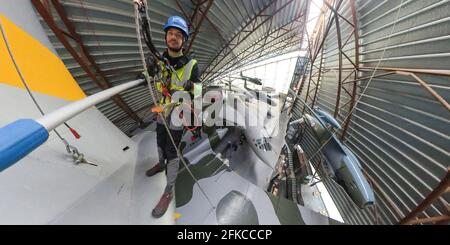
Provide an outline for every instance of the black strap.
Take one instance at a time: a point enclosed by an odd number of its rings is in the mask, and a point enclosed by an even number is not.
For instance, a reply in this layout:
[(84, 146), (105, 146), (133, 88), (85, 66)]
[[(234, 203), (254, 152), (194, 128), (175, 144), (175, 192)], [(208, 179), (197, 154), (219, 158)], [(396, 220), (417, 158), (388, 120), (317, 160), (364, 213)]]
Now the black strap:
[[(177, 58), (178, 59), (176, 63), (176, 64), (173, 65), (173, 68), (176, 70), (183, 68), (185, 65), (189, 63), (192, 59), (189, 55), (185, 54), (181, 57)], [(165, 50), (163, 54), (163, 57), (170, 61), (171, 60), (175, 59), (170, 57), (167, 50)]]
[(161, 60), (161, 56), (155, 47), (152, 40), (150, 33), (150, 28), (147, 17), (146, 16), (146, 7), (142, 0), (140, 4), (138, 4), (138, 8), (140, 16), (140, 22), (141, 30), (143, 34), (144, 40), (151, 53), (155, 56), (156, 59)]

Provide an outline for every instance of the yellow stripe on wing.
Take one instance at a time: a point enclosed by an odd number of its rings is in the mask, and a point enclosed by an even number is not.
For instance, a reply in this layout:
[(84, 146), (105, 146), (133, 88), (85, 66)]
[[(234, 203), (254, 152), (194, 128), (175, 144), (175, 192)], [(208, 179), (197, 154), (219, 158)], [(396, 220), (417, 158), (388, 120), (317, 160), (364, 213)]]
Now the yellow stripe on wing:
[[(8, 41), (9, 46), (15, 61), (23, 76), (27, 84), (32, 91), (72, 101), (78, 100), (86, 97), (86, 96), (60, 59), (43, 45), (4, 16), (0, 14), (0, 23)], [(1, 36), (0, 45), (0, 65), (1, 69), (0, 76), (0, 83), (3, 83), (21, 88), (25, 88), (18, 75), (12, 59), (8, 52), (5, 40)]]

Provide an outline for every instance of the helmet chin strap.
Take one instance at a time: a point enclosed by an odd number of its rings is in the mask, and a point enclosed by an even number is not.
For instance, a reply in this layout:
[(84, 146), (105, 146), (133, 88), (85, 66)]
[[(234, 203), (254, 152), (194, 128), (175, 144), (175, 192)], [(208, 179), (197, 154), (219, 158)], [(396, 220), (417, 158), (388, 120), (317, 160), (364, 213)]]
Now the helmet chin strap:
[(181, 47), (177, 49), (170, 48), (168, 45), (168, 49), (173, 52), (177, 53), (181, 51), (182, 49), (182, 47)]

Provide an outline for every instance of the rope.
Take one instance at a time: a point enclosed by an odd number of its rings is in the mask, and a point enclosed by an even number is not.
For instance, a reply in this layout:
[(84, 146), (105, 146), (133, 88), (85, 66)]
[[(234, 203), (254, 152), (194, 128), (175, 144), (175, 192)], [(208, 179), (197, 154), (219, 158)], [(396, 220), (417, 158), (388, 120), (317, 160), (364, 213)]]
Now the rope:
[[(167, 123), (166, 119), (164, 115), (160, 115), (163, 121), (164, 126), (175, 149), (178, 157), (196, 184), (211, 206), (215, 209), (215, 206), (209, 198), (204, 190), (198, 182), (198, 181), (189, 168), (182, 155), (179, 149), (174, 140)], [(135, 2), (135, 16), (136, 30), (139, 48), (140, 53), (142, 62), (143, 62), (144, 70), (147, 71), (147, 67), (141, 41), (141, 35), (139, 21), (139, 15), (138, 4), (139, 3)], [(152, 81), (159, 80), (163, 79), (160, 74), (148, 80), (148, 84), (150, 89), (151, 97), (152, 95), (152, 99), (156, 104), (155, 96), (151, 85)], [(146, 13), (148, 17), (147, 9), (145, 5)], [(172, 71), (174, 68), (170, 66)], [(151, 19), (147, 18), (148, 22)]]

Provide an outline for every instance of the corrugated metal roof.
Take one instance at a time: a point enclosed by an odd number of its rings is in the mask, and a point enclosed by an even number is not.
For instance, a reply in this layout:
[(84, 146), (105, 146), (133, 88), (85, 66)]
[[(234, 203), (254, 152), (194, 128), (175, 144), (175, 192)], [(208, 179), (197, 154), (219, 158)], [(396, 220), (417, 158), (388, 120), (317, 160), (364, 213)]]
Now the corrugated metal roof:
[[(233, 0), (214, 0), (203, 21), (192, 47), (193, 56), (198, 60), (200, 70), (203, 74), (205, 81), (220, 71), (233, 69), (237, 66), (274, 53), (300, 48), (301, 35), (303, 28), (302, 16), (306, 16), (310, 1), (286, 0), (253, 0), (249, 1)], [(109, 82), (114, 86), (134, 79), (141, 71), (141, 63), (135, 31), (134, 12), (132, 0), (65, 0), (60, 1), (69, 19), (73, 24), (84, 45)], [(203, 2), (203, 12), (208, 1), (168, 0), (148, 0), (153, 40), (157, 48), (162, 51), (165, 47), (164, 34), (162, 27), (169, 16), (173, 15), (188, 16), (189, 23), (196, 8), (195, 2)], [(98, 87), (60, 43), (54, 34), (42, 20), (43, 25), (50, 39), (61, 58), (86, 94), (91, 95), (102, 90)], [(124, 132), (128, 133), (137, 126), (129, 127), (128, 116), (111, 101), (107, 101), (98, 105), (99, 109)], [(146, 111), (145, 107), (149, 108), (151, 100), (146, 87), (141, 87), (132, 92), (123, 93), (122, 98), (134, 111), (139, 110)], [(53, 8), (53, 17), (62, 29), (63, 24)], [(192, 25), (196, 24), (202, 15), (197, 15), (197, 21), (193, 20)], [(195, 30), (193, 25), (191, 31)]]
[(298, 50), (303, 39), (303, 33), (310, 2), (311, 1), (280, 0), (278, 1), (269, 1), (259, 8), (252, 14), (250, 19), (245, 20), (234, 33), (229, 40), (229, 46), (225, 45), (218, 53), (216, 52), (209, 64), (205, 69), (203, 78), (209, 82), (237, 67), (241, 67), (269, 54), (279, 51), (292, 51), (293, 48)]
[[(382, 68), (449, 70), (450, 58), (449, 36), (450, 32), (450, 1), (446, 0), (393, 0), (387, 1), (361, 0), (356, 2), (358, 25), (360, 61), (361, 67), (380, 67), (373, 79), (365, 79), (357, 83), (357, 98), (362, 98), (353, 114), (346, 139), (346, 145), (355, 153), (372, 183), (376, 195), (377, 205), (375, 209), (360, 210), (352, 204), (349, 199), (337, 185), (329, 181), (325, 183), (346, 222), (352, 224), (395, 224), (418, 206), (436, 187), (446, 174), (450, 163), (450, 113), (426, 90), (412, 77), (398, 74), (376, 76), (387, 72)], [(314, 100), (319, 107), (333, 114), (337, 104), (339, 54), (336, 24), (333, 24), (325, 41), (322, 56), (321, 51), (310, 74), (321, 74), (320, 78), (316, 75), (312, 75), (312, 82), (309, 82), (309, 72), (303, 81), (300, 76), (293, 80), (292, 88), (303, 86), (301, 97), (310, 104)], [(450, 101), (450, 76), (445, 76), (417, 73), (417, 75), (447, 101)], [(448, 213), (442, 203), (448, 205), (450, 198), (446, 193), (420, 216), (425, 217), (433, 217)], [(342, 91), (337, 120), (342, 123), (351, 110), (349, 104), (343, 104), (351, 100), (351, 82), (345, 86), (349, 93)], [(355, 45), (354, 36), (349, 39), (347, 46), (343, 49), (349, 59), (343, 58), (342, 67), (353, 67), (350, 61), (355, 62)], [(344, 1), (338, 12), (345, 18), (352, 20), (350, 1)], [(341, 35), (345, 39), (352, 33), (352, 27), (341, 18)], [(298, 119), (303, 113), (303, 104), (297, 101), (292, 110), (294, 119)], [(320, 145), (311, 140), (303, 145), (311, 155), (318, 150)], [(370, 70), (357, 73), (358, 78), (369, 77), (374, 73)], [(350, 70), (343, 73), (343, 78), (350, 74)], [(317, 100), (313, 97), (317, 87)], [(329, 17), (324, 22), (331, 21)]]

